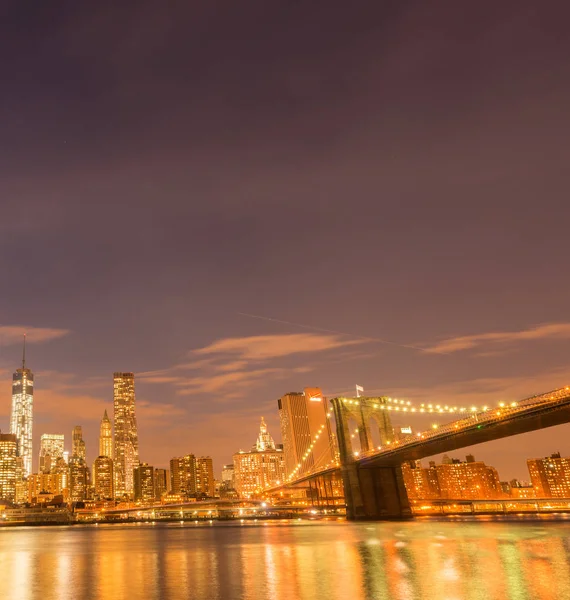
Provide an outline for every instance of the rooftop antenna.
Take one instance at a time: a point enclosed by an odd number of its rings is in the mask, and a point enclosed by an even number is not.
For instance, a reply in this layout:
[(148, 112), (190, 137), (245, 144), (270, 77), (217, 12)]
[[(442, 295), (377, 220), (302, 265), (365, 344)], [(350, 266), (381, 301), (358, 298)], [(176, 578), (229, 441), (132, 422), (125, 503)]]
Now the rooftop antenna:
[(25, 369), (26, 353), (26, 333), (24, 333), (23, 336), (23, 353), (22, 366), (23, 370)]

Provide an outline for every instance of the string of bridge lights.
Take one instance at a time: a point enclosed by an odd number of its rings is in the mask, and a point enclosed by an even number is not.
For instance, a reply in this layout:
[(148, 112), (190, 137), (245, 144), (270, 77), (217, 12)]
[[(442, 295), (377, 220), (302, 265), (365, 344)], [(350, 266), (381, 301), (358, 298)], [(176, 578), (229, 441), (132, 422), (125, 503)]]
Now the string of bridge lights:
[[(378, 409), (398, 412), (417, 413), (438, 413), (442, 414), (446, 413), (450, 414), (459, 413), (470, 413), (485, 412), (492, 409), (486, 405), (482, 407), (473, 406), (469, 407), (461, 406), (455, 406), (427, 403), (423, 403), (418, 407), (414, 406), (412, 402), (398, 399), (387, 398), (385, 403), (379, 404), (374, 402), (373, 407)], [(517, 406), (517, 402), (511, 402), (510, 404), (503, 402), (499, 402), (498, 406), (502, 408), (507, 407), (513, 407)], [(343, 399), (344, 404), (351, 404), (360, 405), (359, 400)]]

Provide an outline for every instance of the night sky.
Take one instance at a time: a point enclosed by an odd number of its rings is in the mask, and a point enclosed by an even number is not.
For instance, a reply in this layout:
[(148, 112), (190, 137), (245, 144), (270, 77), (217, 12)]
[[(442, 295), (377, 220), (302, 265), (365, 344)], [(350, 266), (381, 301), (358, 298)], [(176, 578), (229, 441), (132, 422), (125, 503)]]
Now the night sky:
[[(27, 2), (7, 0), (0, 7), (0, 117), (0, 428), (8, 431), (12, 372), (20, 364), (22, 332), (28, 331), (28, 365), (36, 375), (34, 463), (36, 467), (40, 433), (65, 433), (68, 448), (74, 424), (84, 426), (89, 463), (96, 457), (99, 421), (105, 408), (112, 412), (112, 371), (135, 371), (141, 460), (164, 467), (172, 456), (189, 453), (213, 455), (216, 473), (235, 451), (252, 446), (263, 414), (275, 439), (280, 439), (276, 398), (289, 391), (320, 385), (327, 395), (352, 394), (357, 382), (370, 394), (455, 404), (497, 404), (570, 384), (569, 175), (570, 40), (568, 2), (502, 1), (323, 1)], [(570, 424), (470, 449), (498, 469), (503, 479), (528, 476), (524, 459), (557, 451), (570, 456)], [(413, 427), (429, 427), (433, 420), (415, 418)]]

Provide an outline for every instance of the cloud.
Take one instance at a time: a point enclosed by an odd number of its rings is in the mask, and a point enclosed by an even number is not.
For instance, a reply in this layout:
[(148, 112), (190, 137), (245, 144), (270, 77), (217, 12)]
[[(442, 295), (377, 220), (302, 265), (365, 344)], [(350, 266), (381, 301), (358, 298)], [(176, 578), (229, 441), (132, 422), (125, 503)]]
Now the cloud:
[(424, 349), (425, 352), (432, 353), (451, 353), (459, 351), (466, 350), (488, 343), (501, 343), (503, 344), (521, 341), (528, 341), (546, 339), (570, 339), (570, 323), (554, 323), (539, 325), (522, 331), (506, 332), (493, 332), (474, 335), (449, 338)]
[(364, 340), (347, 340), (338, 335), (320, 335), (303, 333), (305, 334), (291, 334), (256, 336), (220, 339), (205, 347), (194, 351), (195, 354), (212, 354), (227, 353), (234, 354), (244, 359), (257, 360), (264, 360), (292, 355), (301, 353), (325, 351), (347, 346), (364, 343)]
[(65, 329), (51, 328), (45, 328), (21, 325), (0, 325), (0, 346), (6, 346), (14, 344), (21, 344), (25, 333), (27, 342), (36, 343), (44, 342), (63, 337), (71, 332)]

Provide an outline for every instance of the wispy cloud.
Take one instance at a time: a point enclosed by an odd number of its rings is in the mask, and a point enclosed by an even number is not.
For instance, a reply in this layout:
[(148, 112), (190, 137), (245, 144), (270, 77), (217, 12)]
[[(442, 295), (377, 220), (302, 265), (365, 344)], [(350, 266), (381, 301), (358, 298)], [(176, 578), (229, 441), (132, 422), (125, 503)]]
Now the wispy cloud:
[(60, 338), (70, 333), (70, 331), (65, 329), (36, 327), (27, 325), (0, 325), (0, 346), (6, 346), (18, 343), (22, 343), (24, 333), (25, 333), (27, 342), (36, 343), (49, 341), (55, 339)]
[[(220, 339), (204, 347), (189, 352), (189, 358), (206, 357), (175, 365), (170, 368), (136, 374), (146, 383), (169, 383), (174, 385), (178, 395), (214, 394), (218, 400), (245, 396), (255, 386), (260, 385), (268, 379), (285, 379), (294, 374), (310, 372), (314, 368), (304, 360), (290, 366), (283, 366), (283, 359), (292, 357), (294, 361), (304, 355), (324, 353), (365, 343), (365, 340), (353, 340), (341, 335), (305, 333), (301, 334), (284, 334), (227, 338)], [(191, 374), (187, 371), (197, 371)]]
[(445, 339), (431, 346), (425, 348), (425, 352), (432, 353), (451, 353), (470, 349), (487, 344), (506, 344), (524, 341), (528, 341), (548, 339), (570, 339), (570, 323), (552, 323), (550, 324), (544, 324), (520, 331), (502, 332), (494, 332), (465, 336), (461, 336)]
[(281, 335), (270, 335), (220, 339), (205, 347), (194, 351), (197, 354), (208, 354), (229, 353), (234, 354), (244, 359), (262, 360), (302, 353), (324, 351), (363, 343), (363, 340), (350, 340), (337, 335), (297, 334), (285, 334)]

